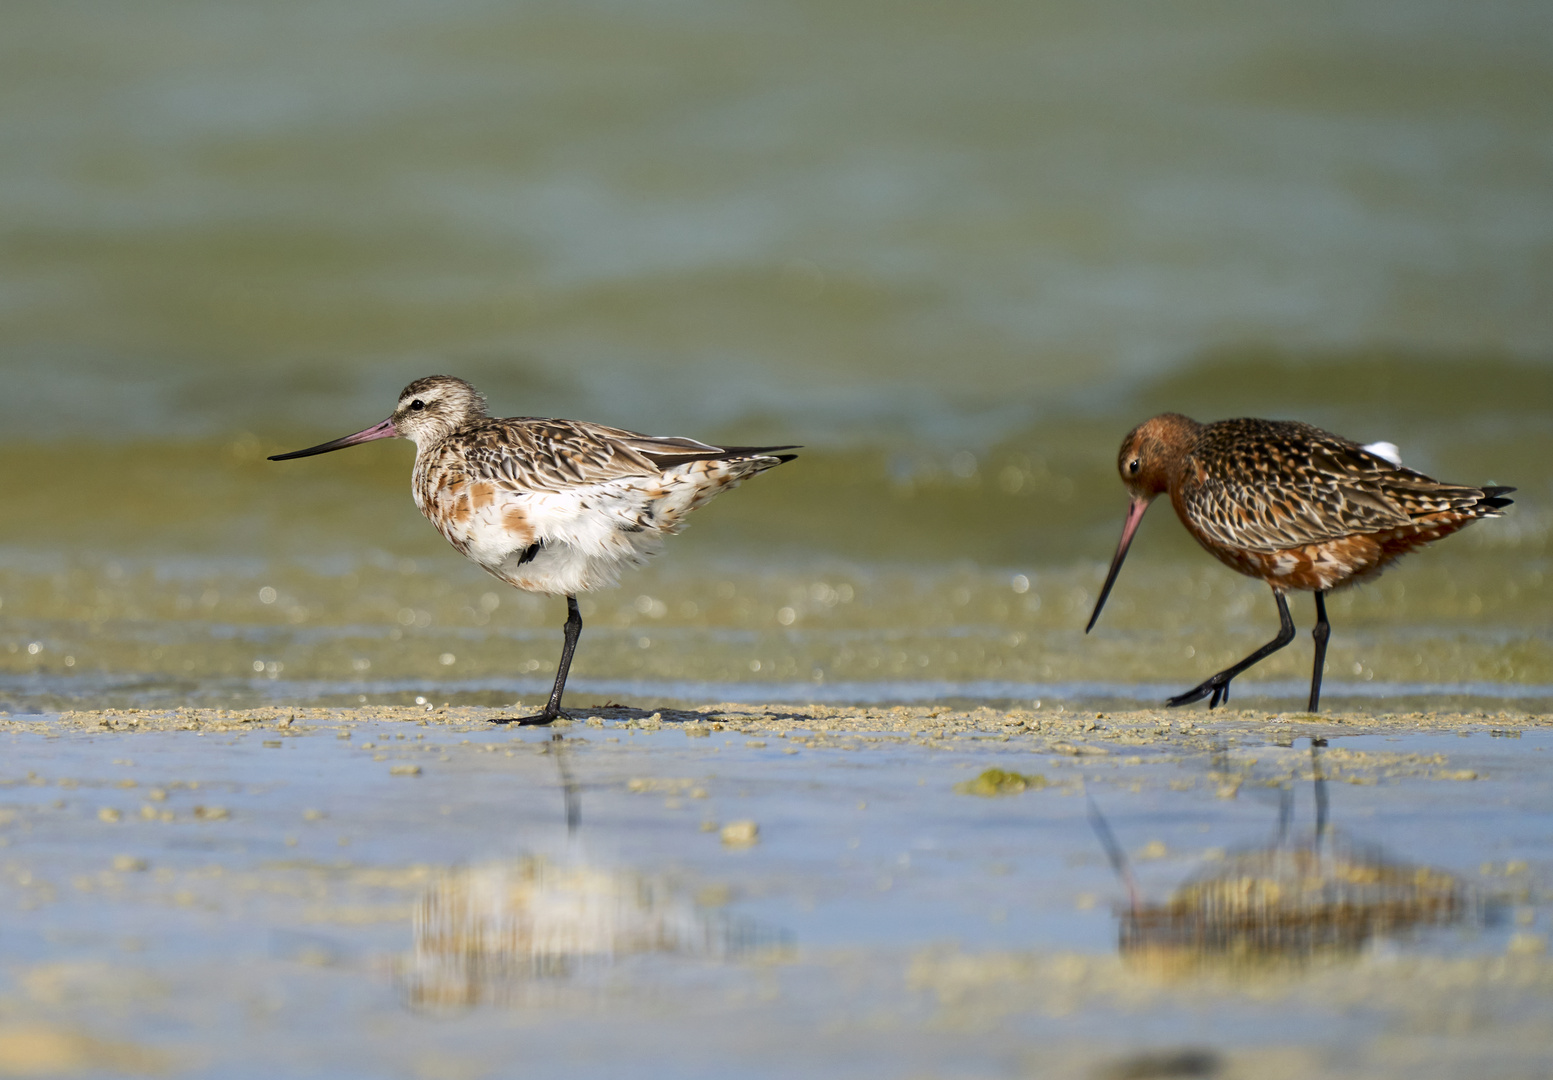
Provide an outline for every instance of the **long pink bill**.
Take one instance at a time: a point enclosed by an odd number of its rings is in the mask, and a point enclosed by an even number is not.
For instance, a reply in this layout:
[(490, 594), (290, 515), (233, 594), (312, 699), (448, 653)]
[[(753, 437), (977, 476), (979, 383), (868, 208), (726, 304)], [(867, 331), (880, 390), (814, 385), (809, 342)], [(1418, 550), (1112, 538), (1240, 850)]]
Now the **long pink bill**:
[(278, 455), (270, 456), (268, 460), (277, 461), (303, 457), (324, 453), (354, 445), (380, 439), (398, 437), (391, 417), (376, 425), (356, 433), (305, 449)]
[(1110, 593), (1138, 526), (1150, 504), (1150, 500), (1134, 498), (1129, 508), (1119, 544), (1110, 566), (1108, 574), (1086, 629), (1086, 634), (1093, 628)]

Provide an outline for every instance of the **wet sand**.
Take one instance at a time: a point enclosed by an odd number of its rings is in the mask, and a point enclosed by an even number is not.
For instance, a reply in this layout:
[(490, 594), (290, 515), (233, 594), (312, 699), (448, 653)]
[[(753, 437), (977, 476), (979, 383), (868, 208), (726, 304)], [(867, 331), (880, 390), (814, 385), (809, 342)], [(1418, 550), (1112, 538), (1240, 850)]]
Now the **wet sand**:
[[(1519, 712), (1277, 714), (1248, 711), (770, 707), (597, 708), (552, 731), (489, 725), (498, 709), (410, 708), (107, 711), (0, 717), (0, 909), (7, 911), (0, 1007), (0, 1074), (499, 1076), (523, 1068), (583, 1075), (1235, 1077), (1545, 1075), (1553, 1063), (1553, 967), (1546, 952), (1553, 859), (1553, 721)], [(1089, 807), (1098, 809), (1136, 895), (1112, 867)], [(1314, 857), (1316, 871), (1267, 869)], [(1322, 889), (1341, 903), (1310, 906)]]
[[(1553, 715), (1512, 709), (1401, 712), (1342, 709), (1317, 713), (1228, 708), (1214, 710), (1148, 709), (1098, 711), (1064, 703), (1047, 709), (957, 708), (942, 705), (848, 706), (728, 703), (678, 708), (648, 709), (611, 703), (593, 708), (568, 706), (573, 718), (546, 729), (577, 735), (582, 727), (666, 728), (779, 732), (892, 732), (918, 735), (987, 734), (1034, 737), (1067, 733), (1102, 742), (1157, 741), (1173, 734), (1249, 732), (1306, 736), (1344, 735), (1553, 726)], [(398, 722), (499, 730), (518, 730), (494, 721), (539, 709), (542, 699), (503, 708), (452, 706), (446, 703), (325, 708), (274, 706), (252, 709), (104, 709), (13, 716), (0, 711), (0, 731), (58, 731), (57, 725), (131, 731), (288, 729), (294, 735), (329, 726), (341, 731), (367, 721)]]

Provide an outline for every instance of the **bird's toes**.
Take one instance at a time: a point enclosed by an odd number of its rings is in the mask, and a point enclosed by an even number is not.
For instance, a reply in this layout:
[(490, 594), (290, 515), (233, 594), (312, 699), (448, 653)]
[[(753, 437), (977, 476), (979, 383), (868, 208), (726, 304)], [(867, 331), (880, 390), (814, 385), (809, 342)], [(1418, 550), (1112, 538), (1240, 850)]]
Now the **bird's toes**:
[(1214, 708), (1222, 702), (1227, 702), (1229, 694), (1229, 680), (1216, 676), (1190, 690), (1167, 700), (1166, 707), (1177, 707), (1194, 703), (1210, 697), (1209, 709)]

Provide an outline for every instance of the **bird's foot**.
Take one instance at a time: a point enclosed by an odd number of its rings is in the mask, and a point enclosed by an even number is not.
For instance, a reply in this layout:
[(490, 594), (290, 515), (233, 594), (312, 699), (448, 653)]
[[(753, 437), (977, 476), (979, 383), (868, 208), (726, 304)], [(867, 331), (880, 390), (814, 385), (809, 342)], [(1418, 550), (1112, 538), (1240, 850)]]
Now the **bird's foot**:
[(548, 726), (558, 720), (571, 720), (569, 716), (563, 712), (546, 710), (539, 713), (525, 717), (494, 717), (489, 719), (490, 723), (503, 725), (510, 724), (521, 726)]
[(1222, 703), (1227, 704), (1229, 699), (1229, 688), (1231, 679), (1216, 675), (1195, 688), (1167, 700), (1166, 707), (1176, 707), (1193, 703), (1211, 695), (1209, 706), (1210, 710)]

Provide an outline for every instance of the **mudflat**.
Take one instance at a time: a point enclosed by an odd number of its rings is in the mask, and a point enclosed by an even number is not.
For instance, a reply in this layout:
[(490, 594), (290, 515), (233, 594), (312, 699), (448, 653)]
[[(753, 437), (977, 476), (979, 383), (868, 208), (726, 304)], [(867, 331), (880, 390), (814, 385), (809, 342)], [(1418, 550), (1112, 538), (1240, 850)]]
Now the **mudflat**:
[(0, 904), (8, 914), (0, 1071), (260, 1076), (288, 1071), (422, 1077), (509, 1076), (514, 1065), (579, 1075), (774, 1076), (809, 1070), (864, 1076), (1366, 1076), (1540, 1075), (1553, 1063), (1553, 966), (1547, 954), (1549, 873), (1553, 873), (1553, 723), (1519, 712), (1329, 712), (769, 706), (583, 710), (555, 730), (491, 725), (502, 710), (429, 704), (414, 707), (109, 710), (0, 717)]

